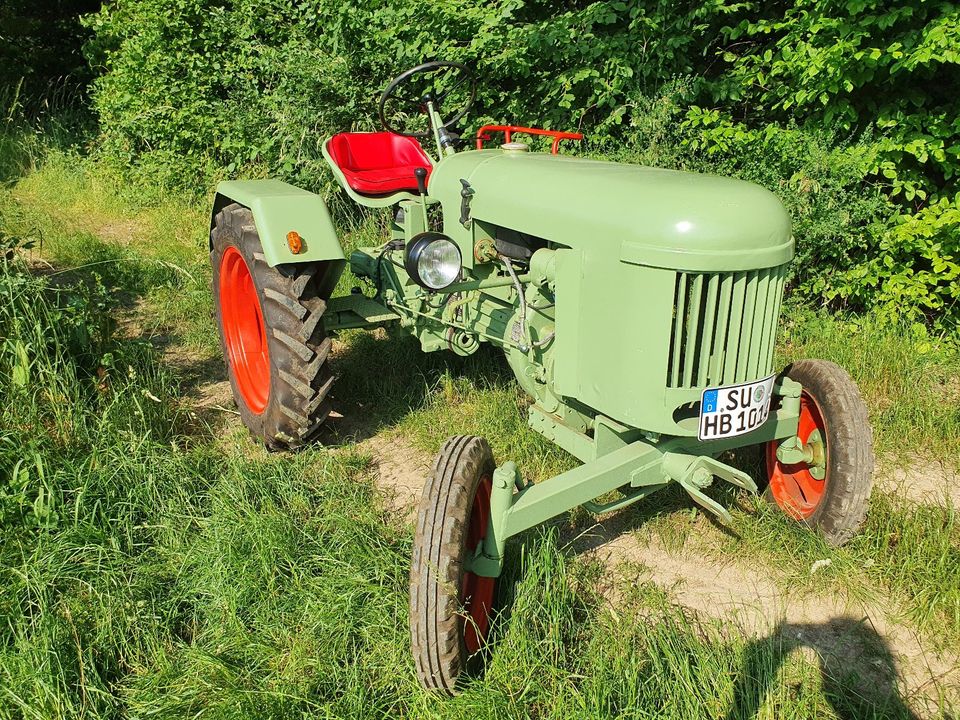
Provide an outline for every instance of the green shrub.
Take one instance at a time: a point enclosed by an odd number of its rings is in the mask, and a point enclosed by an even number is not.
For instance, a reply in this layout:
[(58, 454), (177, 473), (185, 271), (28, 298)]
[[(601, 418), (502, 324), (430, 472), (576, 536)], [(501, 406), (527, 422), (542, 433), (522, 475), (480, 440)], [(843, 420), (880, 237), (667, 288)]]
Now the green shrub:
[[(783, 199), (794, 219), (799, 251), (797, 284), (812, 301), (855, 309), (903, 304), (905, 315), (951, 331), (959, 313), (950, 299), (950, 277), (932, 278), (949, 266), (952, 239), (960, 233), (956, 212), (948, 212), (960, 169), (959, 9), (952, 3), (914, 0), (781, 0), (773, 3), (718, 1), (692, 3), (602, 1), (573, 5), (552, 0), (424, 3), (419, 0), (395, 0), (387, 5), (350, 0), (277, 0), (267, 5), (251, 0), (117, 0), (85, 20), (94, 37), (86, 51), (100, 72), (92, 94), (102, 127), (101, 156), (139, 180), (202, 193), (222, 175), (275, 175), (330, 195), (335, 192), (319, 146), (333, 131), (374, 128), (377, 93), (393, 74), (423, 60), (440, 56), (472, 64), (482, 80), (470, 127), (492, 120), (584, 130), (590, 140), (581, 151), (618, 157), (643, 156), (658, 164), (735, 175), (764, 184)], [(665, 96), (673, 105), (654, 116), (668, 119), (655, 153), (644, 147), (648, 112)]]
[(714, 100), (733, 104), (745, 114), (762, 121), (789, 117), (812, 123), (837, 123), (852, 129), (873, 125), (884, 132), (872, 172), (890, 181), (893, 195), (902, 195), (906, 201), (922, 201), (929, 195), (954, 194), (960, 165), (960, 77), (955, 70), (960, 60), (960, 8), (953, 2), (905, 0), (792, 0), (788, 2), (754, 3), (736, 26), (724, 28), (723, 37), (732, 44), (723, 52), (729, 67), (712, 87)]
[(876, 249), (864, 263), (856, 265), (839, 274), (829, 282), (824, 278), (818, 278), (814, 287), (830, 298), (838, 297), (856, 304), (875, 308), (880, 316), (892, 320), (905, 320), (917, 323), (932, 321), (947, 332), (955, 332), (960, 318), (960, 201), (952, 203), (946, 197), (911, 215), (897, 217), (897, 223), (882, 234)]

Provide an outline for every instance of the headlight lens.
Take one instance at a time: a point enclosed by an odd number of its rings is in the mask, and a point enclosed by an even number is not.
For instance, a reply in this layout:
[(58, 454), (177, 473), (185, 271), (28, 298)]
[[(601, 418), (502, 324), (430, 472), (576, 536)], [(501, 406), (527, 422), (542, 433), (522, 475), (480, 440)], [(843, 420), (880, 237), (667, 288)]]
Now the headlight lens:
[(448, 237), (439, 233), (425, 232), (412, 239), (408, 245), (405, 266), (412, 279), (422, 286), (432, 290), (441, 290), (455, 282), (460, 276), (462, 265), (462, 258), (458, 246)]
[(446, 238), (439, 238), (428, 244), (421, 252), (418, 264), (420, 279), (429, 287), (433, 289), (442, 289), (453, 283), (458, 278), (461, 267), (461, 257), (458, 246)]

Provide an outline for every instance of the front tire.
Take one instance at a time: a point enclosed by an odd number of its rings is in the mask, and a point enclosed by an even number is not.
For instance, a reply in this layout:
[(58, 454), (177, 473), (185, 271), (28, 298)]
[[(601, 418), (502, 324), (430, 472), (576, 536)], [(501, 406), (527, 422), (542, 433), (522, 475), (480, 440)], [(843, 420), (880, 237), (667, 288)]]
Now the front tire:
[(873, 450), (872, 433), (865, 404), (855, 383), (847, 372), (832, 362), (821, 360), (800, 360), (787, 367), (783, 373), (803, 386), (798, 436), (803, 443), (811, 442), (823, 456), (823, 462), (814, 466), (804, 463), (784, 464), (777, 459), (776, 453), (780, 440), (767, 443), (765, 452), (769, 482), (764, 496), (789, 516), (820, 532), (830, 545), (842, 545), (854, 536), (864, 521), (870, 497), (875, 459)]
[(328, 395), (333, 380), (328, 361), (331, 344), (324, 331), (323, 319), (326, 303), (320, 292), (326, 264), (317, 262), (271, 267), (267, 265), (251, 210), (232, 203), (217, 213), (211, 235), (214, 310), (233, 393), (242, 420), (253, 435), (272, 449), (294, 449), (306, 443), (317, 433), (330, 411)]
[(490, 509), (490, 497), (495, 466), (491, 448), (485, 439), (473, 436), (457, 436), (449, 439), (435, 460), (432, 473), (425, 487), (419, 510), (410, 576), (410, 610), (411, 646), (419, 679), (426, 689), (454, 695), (461, 676), (478, 671), (494, 612), (496, 578), (483, 577), (464, 570), (464, 559), (473, 553), (486, 535)]

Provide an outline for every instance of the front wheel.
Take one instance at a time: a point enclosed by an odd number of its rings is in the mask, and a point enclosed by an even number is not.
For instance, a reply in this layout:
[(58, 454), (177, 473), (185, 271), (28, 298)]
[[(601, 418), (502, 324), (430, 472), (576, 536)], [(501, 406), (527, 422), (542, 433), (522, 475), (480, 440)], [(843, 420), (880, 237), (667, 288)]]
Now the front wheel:
[(485, 439), (473, 436), (457, 436), (449, 439), (435, 460), (431, 475), (425, 487), (419, 510), (410, 576), (410, 610), (411, 646), (419, 679), (425, 688), (453, 695), (462, 674), (478, 670), (482, 657), (480, 652), (487, 639), (493, 615), (496, 578), (479, 576), (464, 569), (464, 560), (474, 553), (486, 535), (490, 511), (490, 497), (495, 466), (491, 448)]
[(779, 440), (766, 443), (765, 454), (769, 482), (765, 496), (789, 516), (820, 532), (831, 545), (840, 545), (852, 538), (864, 521), (871, 492), (874, 463), (872, 433), (865, 404), (855, 383), (847, 372), (832, 362), (821, 360), (800, 360), (787, 367), (783, 374), (802, 385), (798, 438), (809, 451), (809, 462), (784, 463), (777, 458)]

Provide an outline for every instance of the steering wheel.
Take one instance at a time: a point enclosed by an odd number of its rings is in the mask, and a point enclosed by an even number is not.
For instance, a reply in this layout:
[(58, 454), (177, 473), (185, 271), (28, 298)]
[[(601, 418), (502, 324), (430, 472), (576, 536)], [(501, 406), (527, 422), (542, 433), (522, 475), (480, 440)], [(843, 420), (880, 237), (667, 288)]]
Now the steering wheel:
[[(411, 137), (422, 138), (431, 135), (431, 131), (402, 132), (391, 126), (387, 121), (385, 109), (388, 101), (395, 100), (399, 103), (401, 108), (426, 113), (426, 102), (431, 102), (438, 111), (441, 104), (455, 89), (469, 81), (469, 93), (466, 101), (461, 110), (439, 127), (445, 129), (455, 125), (468, 112), (475, 98), (476, 88), (476, 81), (471, 70), (461, 63), (446, 61), (432, 61), (414, 67), (404, 72), (392, 80), (384, 91), (379, 101), (378, 112), (380, 121), (384, 129), (395, 134)], [(437, 90), (436, 85), (436, 78), (419, 78), (418, 76), (432, 75), (439, 72), (443, 72), (442, 78), (453, 76), (452, 82), (444, 88)], [(417, 93), (417, 88), (410, 90), (404, 86), (413, 84), (415, 78), (423, 80), (421, 92)]]

